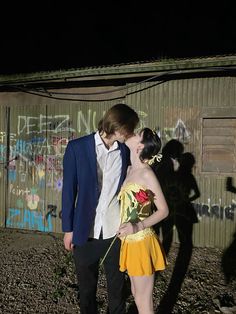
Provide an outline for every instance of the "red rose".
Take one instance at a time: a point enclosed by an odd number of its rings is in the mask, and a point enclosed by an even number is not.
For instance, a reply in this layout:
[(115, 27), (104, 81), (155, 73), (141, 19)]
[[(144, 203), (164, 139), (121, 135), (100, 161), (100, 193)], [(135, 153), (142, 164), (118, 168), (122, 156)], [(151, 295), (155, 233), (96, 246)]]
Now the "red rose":
[(140, 188), (139, 192), (137, 192), (135, 193), (135, 197), (139, 203), (143, 204), (143, 203), (147, 202), (149, 198), (147, 192), (141, 189)]

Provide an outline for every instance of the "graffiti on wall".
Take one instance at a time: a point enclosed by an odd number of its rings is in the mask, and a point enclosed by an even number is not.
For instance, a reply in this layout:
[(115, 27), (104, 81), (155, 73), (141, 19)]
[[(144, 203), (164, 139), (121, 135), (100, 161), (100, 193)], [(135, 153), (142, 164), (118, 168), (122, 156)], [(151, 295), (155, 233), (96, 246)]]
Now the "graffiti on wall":
[(182, 142), (183, 143), (187, 143), (189, 142), (191, 138), (191, 134), (190, 130), (186, 127), (185, 123), (180, 119), (179, 118), (175, 126), (176, 127), (168, 128), (162, 128), (164, 129), (160, 131), (160, 135), (163, 141), (166, 142), (167, 142), (172, 139), (176, 139)]
[[(62, 186), (62, 159), (67, 144), (69, 140), (75, 137), (76, 130), (72, 127), (72, 122), (69, 115), (63, 115), (47, 116), (40, 114), (38, 116), (18, 115), (15, 133), (11, 132), (9, 135), (4, 132), (0, 132), (0, 161), (11, 160), (7, 165), (9, 186), (8, 187), (8, 205), (6, 221), (6, 225), (10, 227), (32, 229), (36, 229), (42, 231), (53, 231), (52, 219), (57, 217), (57, 211), (60, 206), (60, 202)], [(9, 136), (10, 145), (7, 148), (7, 136)]]
[(236, 211), (236, 203), (233, 199), (232, 204), (229, 205), (211, 204), (208, 201), (208, 204), (202, 203), (194, 203), (194, 208), (199, 218), (200, 219), (204, 217), (214, 218), (222, 220), (230, 220), (234, 221), (234, 219)]
[(29, 209), (22, 208), (24, 209), (16, 208), (9, 208), (8, 210), (8, 214), (6, 222), (6, 226), (8, 227), (12, 227), (22, 229), (38, 230), (40, 231), (49, 232), (53, 231), (52, 222), (51, 216), (49, 214), (48, 218), (45, 224), (45, 221), (44, 216), (40, 213), (43, 213), (39, 210), (35, 211), (33, 211)]
[[(62, 184), (62, 160), (65, 149), (69, 140), (82, 135), (89, 134), (97, 128), (97, 124), (100, 118), (95, 110), (88, 109), (86, 112), (80, 110), (73, 116), (68, 114), (54, 115), (19, 115), (15, 124), (15, 130), (8, 135), (4, 131), (0, 132), (0, 161), (12, 160), (7, 164), (9, 185), (8, 188), (8, 212), (6, 222), (7, 226), (18, 228), (35, 229), (48, 232), (53, 231), (53, 219), (60, 218), (60, 208)], [(211, 206), (204, 204), (195, 204), (195, 209), (199, 217), (207, 216), (222, 219), (233, 219), (235, 208), (234, 204), (223, 208), (217, 205)], [(167, 141), (174, 138), (184, 142), (191, 141), (191, 133), (181, 119), (178, 119), (172, 128), (157, 129), (163, 141)], [(142, 111), (138, 112), (140, 119), (140, 129), (147, 125), (148, 114)], [(8, 136), (10, 147), (6, 146)]]

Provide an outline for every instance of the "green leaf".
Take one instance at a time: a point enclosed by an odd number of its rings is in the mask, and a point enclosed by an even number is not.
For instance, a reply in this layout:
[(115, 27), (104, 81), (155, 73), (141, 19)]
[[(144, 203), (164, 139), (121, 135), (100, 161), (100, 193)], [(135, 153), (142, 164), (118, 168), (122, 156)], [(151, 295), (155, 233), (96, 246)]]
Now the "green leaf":
[(137, 220), (138, 216), (136, 211), (137, 210), (133, 209), (130, 214), (129, 217), (129, 221), (133, 222)]
[(131, 213), (129, 207), (127, 209), (127, 216), (129, 217)]
[(130, 201), (133, 202), (133, 201), (131, 196), (128, 192), (127, 195)]

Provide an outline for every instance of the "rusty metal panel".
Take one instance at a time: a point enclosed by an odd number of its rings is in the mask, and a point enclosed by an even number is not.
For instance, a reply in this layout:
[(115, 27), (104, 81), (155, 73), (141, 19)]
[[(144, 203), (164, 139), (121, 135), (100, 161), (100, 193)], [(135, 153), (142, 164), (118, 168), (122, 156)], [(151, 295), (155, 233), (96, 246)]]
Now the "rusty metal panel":
[[(7, 195), (6, 204), (4, 202), (4, 197), (2, 197), (3, 207), (1, 211), (1, 218), (3, 222), (7, 227), (37, 230), (48, 232), (61, 232), (61, 219), (60, 215), (61, 207), (62, 169), (62, 159), (68, 140), (88, 134), (97, 129), (97, 125), (106, 110), (118, 101), (117, 100), (89, 101), (64, 101), (19, 93), (2, 93), (0, 102), (9, 104), (9, 121), (8, 125), (9, 141), (9, 150), (7, 158), (11, 160), (7, 168), (8, 187), (1, 185), (1, 191)], [(94, 88), (95, 94), (98, 89)], [(1, 114), (1, 119), (5, 116)], [(2, 154), (1, 158), (6, 158)]]
[(202, 129), (202, 171), (207, 172), (213, 172), (230, 173), (235, 172), (236, 168), (236, 144), (236, 118), (203, 118)]
[(3, 105), (0, 105), (0, 227), (4, 227), (5, 225), (6, 212), (5, 209), (5, 197), (7, 182), (6, 172), (7, 158), (7, 131), (6, 127), (7, 111), (7, 107)]
[(222, 247), (226, 247), (229, 243), (235, 230), (235, 210), (236, 208), (234, 195), (230, 192), (226, 191), (226, 177), (214, 176), (208, 176), (204, 178), (200, 177), (198, 181), (201, 191), (201, 197), (195, 204), (195, 208), (199, 218), (199, 224), (195, 224), (194, 235), (194, 241), (195, 245), (200, 246)]
[[(127, 103), (135, 105), (142, 117), (142, 125), (158, 129), (160, 132), (163, 145), (169, 140), (173, 138), (180, 140), (184, 144), (186, 152), (190, 152), (195, 156), (196, 162), (193, 172), (198, 184), (201, 194), (200, 198), (194, 201), (194, 205), (200, 221), (194, 225), (193, 241), (195, 246), (226, 247), (232, 239), (232, 235), (235, 230), (235, 213), (236, 209), (235, 200), (235, 195), (226, 191), (226, 176), (214, 172), (211, 176), (201, 173), (202, 147), (202, 127), (201, 120), (205, 109), (208, 109), (208, 116), (217, 109), (221, 110), (221, 117), (225, 117), (231, 116), (235, 118), (235, 110), (229, 110), (230, 107), (235, 109), (236, 97), (236, 79), (232, 77), (217, 77), (209, 78), (204, 78), (180, 79), (155, 84), (151, 82), (128, 88)], [(177, 233), (175, 229), (173, 241), (178, 241)]]
[[(90, 87), (91, 95), (78, 101), (74, 99), (60, 100), (19, 93), (1, 93), (0, 104), (8, 107), (10, 111), (9, 136), (9, 158), (20, 157), (10, 163), (8, 169), (9, 186), (6, 195), (7, 212), (6, 223), (8, 227), (35, 229), (46, 231), (61, 232), (61, 222), (60, 218), (61, 200), (62, 160), (67, 141), (73, 138), (82, 136), (96, 130), (98, 121), (109, 107), (118, 102), (125, 102), (136, 110), (140, 116), (140, 127), (147, 126), (159, 131), (163, 144), (173, 138), (177, 139), (184, 143), (185, 151), (191, 152), (196, 157), (196, 162), (193, 172), (202, 195), (194, 203), (199, 220), (194, 226), (193, 240), (195, 246), (206, 246), (225, 247), (231, 239), (235, 226), (235, 194), (226, 191), (226, 175), (222, 173), (215, 173), (209, 174), (202, 172), (201, 166), (202, 160), (202, 117), (228, 117), (235, 118), (236, 88), (236, 79), (232, 77), (197, 77), (195, 78), (176, 78), (172, 80), (160, 82), (156, 81), (122, 85), (119, 92), (99, 94), (101, 90), (106, 91), (106, 87), (102, 86)], [(1, 132), (7, 129), (1, 114), (0, 124)], [(0, 193), (4, 194), (4, 187), (0, 180)], [(179, 241), (176, 231), (173, 241)], [(82, 91), (74, 88), (63, 91)], [(1, 222), (5, 219), (1, 209)], [(107, 90), (113, 90), (112, 86), (107, 86)]]
[(9, 148), (9, 160), (12, 160), (8, 165), (8, 186), (6, 208), (6, 226), (12, 228), (16, 228), (45, 231), (53, 231), (50, 224), (45, 223), (45, 183), (43, 174), (45, 162), (44, 157), (45, 151), (47, 147), (47, 141), (45, 129), (46, 123), (46, 106), (38, 103), (27, 97), (20, 97), (23, 95), (18, 95), (18, 104), (11, 104), (9, 107), (9, 131), (10, 135)]
[(10, 113), (9, 118), (10, 145), (9, 156), (10, 162), (8, 168), (8, 175), (9, 185), (7, 193), (6, 218), (6, 227), (29, 229), (50, 232), (61, 232), (61, 219), (60, 215), (61, 209), (62, 169), (62, 160), (68, 140), (88, 134), (97, 129), (97, 125), (106, 110), (117, 102), (111, 101), (89, 102), (83, 101), (77, 102), (61, 101), (19, 93), (8, 99)]

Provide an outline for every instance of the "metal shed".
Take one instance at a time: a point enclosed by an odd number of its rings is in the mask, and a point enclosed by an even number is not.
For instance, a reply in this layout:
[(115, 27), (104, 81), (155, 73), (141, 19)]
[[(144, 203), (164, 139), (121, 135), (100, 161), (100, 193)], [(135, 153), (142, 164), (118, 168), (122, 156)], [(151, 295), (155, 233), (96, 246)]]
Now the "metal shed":
[(193, 238), (195, 246), (218, 247), (224, 248), (229, 244), (235, 231), (236, 196), (234, 190), (226, 191), (226, 181), (236, 185), (236, 119), (236, 55), (185, 59), (164, 59), (145, 62), (46, 72), (5, 76), (0, 77), (0, 226), (4, 227), (37, 230), (45, 232), (61, 232), (61, 218), (62, 160), (65, 148), (69, 140), (87, 134), (96, 129), (97, 123), (106, 109), (118, 102), (127, 103), (138, 112), (141, 120), (140, 127), (147, 126), (157, 129), (160, 133), (163, 144), (172, 138), (177, 139), (183, 143), (186, 151), (190, 152), (197, 158), (193, 174), (197, 181), (201, 195), (194, 203), (199, 222), (195, 224)]

